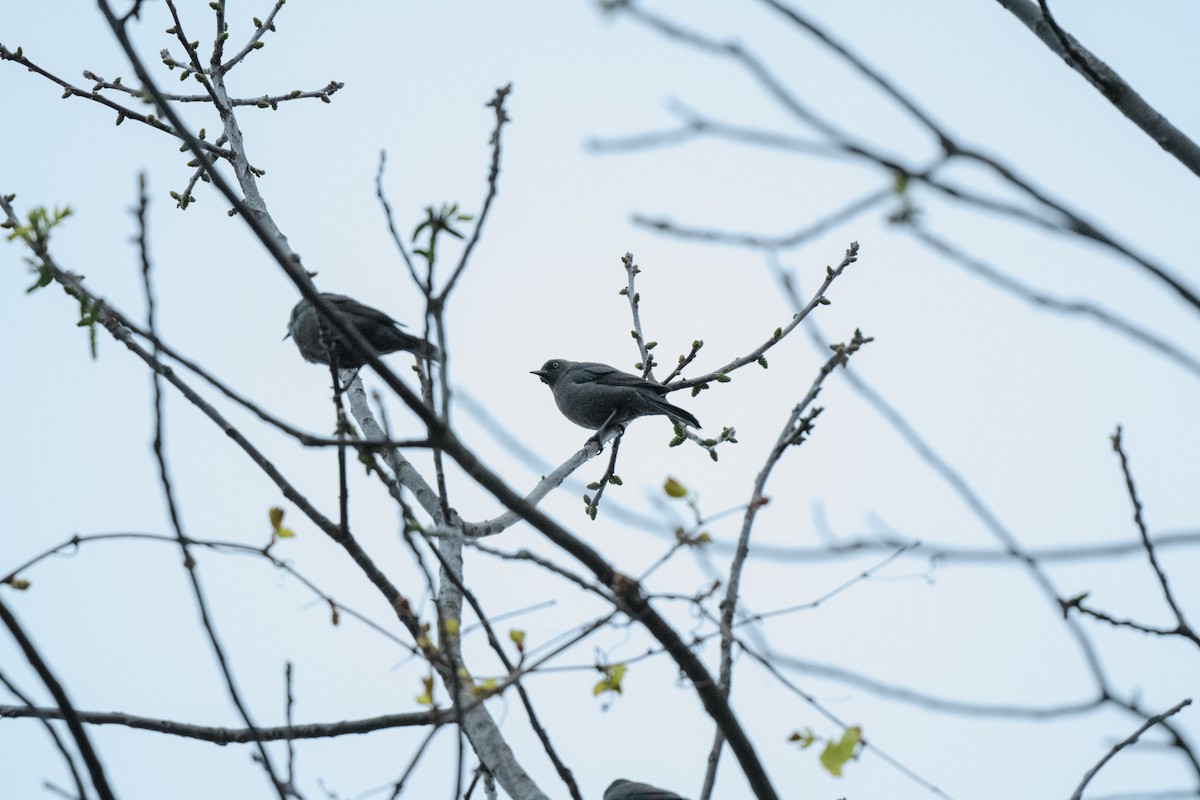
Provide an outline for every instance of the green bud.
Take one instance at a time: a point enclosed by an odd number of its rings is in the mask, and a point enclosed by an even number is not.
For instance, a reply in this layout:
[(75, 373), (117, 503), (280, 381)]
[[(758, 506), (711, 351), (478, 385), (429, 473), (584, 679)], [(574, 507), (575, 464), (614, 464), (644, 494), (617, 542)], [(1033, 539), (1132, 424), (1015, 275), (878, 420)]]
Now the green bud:
[(726, 383), (731, 382), (731, 378), (727, 375), (723, 373), (717, 373), (715, 378), (718, 383)]
[(255, 42), (251, 45), (252, 49), (262, 49), (266, 44), (260, 40)]

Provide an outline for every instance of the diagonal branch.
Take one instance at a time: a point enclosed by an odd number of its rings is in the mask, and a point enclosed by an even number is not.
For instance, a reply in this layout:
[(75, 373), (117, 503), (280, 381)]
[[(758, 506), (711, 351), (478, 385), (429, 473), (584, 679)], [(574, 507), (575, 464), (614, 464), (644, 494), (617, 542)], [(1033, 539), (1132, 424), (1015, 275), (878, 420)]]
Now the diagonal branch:
[(1200, 146), (1172, 124), (1103, 61), (1090, 52), (1057, 24), (1043, 0), (1039, 0), (1041, 6), (1029, 0), (996, 0), (1010, 12), (1051, 50), (1085, 78), (1120, 112), (1194, 174), (1200, 176)]

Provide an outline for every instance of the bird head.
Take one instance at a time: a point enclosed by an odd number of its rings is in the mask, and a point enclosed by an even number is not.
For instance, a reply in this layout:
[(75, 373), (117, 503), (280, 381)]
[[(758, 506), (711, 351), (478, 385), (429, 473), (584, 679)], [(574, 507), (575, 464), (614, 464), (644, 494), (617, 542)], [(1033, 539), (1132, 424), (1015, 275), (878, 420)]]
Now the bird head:
[(562, 359), (550, 359), (539, 370), (535, 370), (530, 373), (539, 376), (540, 380), (552, 388), (556, 385), (572, 362)]

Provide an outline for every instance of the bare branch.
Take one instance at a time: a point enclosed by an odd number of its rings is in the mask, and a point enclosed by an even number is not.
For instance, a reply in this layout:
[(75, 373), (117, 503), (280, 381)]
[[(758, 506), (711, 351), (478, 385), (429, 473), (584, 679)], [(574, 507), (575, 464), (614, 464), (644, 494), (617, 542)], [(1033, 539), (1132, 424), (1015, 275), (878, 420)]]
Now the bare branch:
[(1193, 702), (1190, 698), (1182, 701), (1163, 713), (1155, 715), (1147, 720), (1133, 733), (1125, 739), (1116, 744), (1100, 761), (1086, 773), (1072, 795), (1070, 800), (1080, 800), (1087, 785), (1103, 766), (1122, 749), (1137, 742), (1141, 735), (1151, 728), (1177, 713)]
[[(382, 715), (368, 718), (335, 722), (277, 726), (260, 726), (249, 728), (231, 728), (216, 726), (205, 726), (115, 712), (76, 712), (80, 721), (90, 725), (114, 725), (203, 741), (219, 745), (260, 743), (274, 741), (293, 741), (355, 735), (406, 727), (440, 726), (453, 720), (452, 711), (445, 709), (433, 709), (428, 711)], [(0, 705), (0, 718), (66, 719), (64, 712), (56, 708), (36, 708)]]
[(1200, 176), (1200, 147), (1143, 99), (1140, 94), (1105, 63), (1085, 48), (1071, 35), (1058, 26), (1044, 0), (1039, 0), (1040, 7), (1029, 0), (996, 0), (1008, 10), (1053, 52), (1058, 55), (1073, 69), (1082, 75), (1119, 111), (1194, 174)]

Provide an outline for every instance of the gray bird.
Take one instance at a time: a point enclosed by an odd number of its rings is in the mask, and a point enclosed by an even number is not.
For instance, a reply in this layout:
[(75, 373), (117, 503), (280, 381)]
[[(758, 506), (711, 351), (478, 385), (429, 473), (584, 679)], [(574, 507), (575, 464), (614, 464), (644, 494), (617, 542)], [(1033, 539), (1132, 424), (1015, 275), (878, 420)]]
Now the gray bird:
[(539, 370), (531, 371), (552, 389), (557, 406), (567, 419), (583, 427), (597, 431), (610, 425), (623, 425), (638, 417), (648, 415), (665, 415), (675, 422), (701, 428), (699, 421), (687, 411), (665, 401), (663, 397), (668, 391), (666, 386), (615, 369), (603, 364), (592, 362), (574, 362), (562, 359), (550, 359)]
[(642, 783), (622, 779), (618, 779), (607, 788), (603, 796), (603, 800), (685, 800), (681, 796), (672, 792)]
[[(440, 352), (437, 347), (422, 339), (399, 330), (402, 324), (383, 312), (345, 296), (331, 293), (321, 293), (321, 297), (330, 304), (341, 317), (361, 334), (380, 355), (400, 351), (412, 352), (420, 357), (436, 361), (440, 359)], [(292, 310), (288, 333), (284, 338), (292, 337), (303, 359), (313, 363), (330, 364), (330, 354), (322, 342), (321, 315), (309, 300), (301, 299)], [(325, 323), (326, 335), (339, 368), (352, 369), (363, 366), (364, 361), (350, 349), (349, 345), (331, 325)]]

